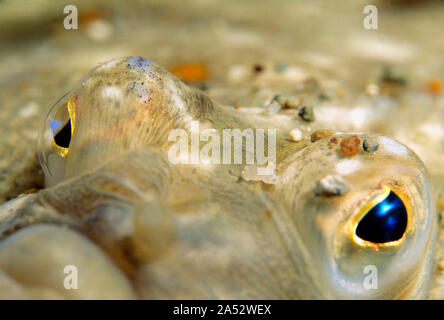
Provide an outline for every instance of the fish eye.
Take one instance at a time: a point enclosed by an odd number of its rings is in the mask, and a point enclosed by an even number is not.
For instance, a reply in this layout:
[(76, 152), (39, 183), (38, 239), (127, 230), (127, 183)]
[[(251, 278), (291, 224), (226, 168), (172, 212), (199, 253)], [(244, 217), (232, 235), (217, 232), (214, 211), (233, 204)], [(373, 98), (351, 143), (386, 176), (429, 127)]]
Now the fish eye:
[(51, 181), (53, 177), (61, 178), (64, 174), (64, 159), (68, 156), (71, 139), (75, 128), (75, 110), (77, 103), (77, 94), (70, 92), (61, 98), (50, 110), (44, 119), (40, 126), (39, 135), (39, 159), (45, 175), (45, 179), (49, 178)]
[(55, 150), (63, 157), (67, 155), (69, 151), (69, 146), (73, 132), (73, 109), (76, 102), (76, 96), (73, 96), (65, 103), (56, 104), (56, 107), (53, 112), (50, 113), (47, 119), (50, 131), (52, 135), (52, 145)]
[(408, 217), (406, 207), (400, 197), (394, 192), (387, 188), (388, 191), (384, 198), (374, 205), (363, 217), (358, 223), (357, 227), (355, 232), (357, 236), (363, 240), (375, 243), (386, 243), (396, 241), (401, 239), (406, 231)]
[(69, 119), (63, 127), (63, 128), (58, 131), (54, 136), (54, 143), (61, 148), (69, 149), (69, 146), (71, 138), (71, 119)]

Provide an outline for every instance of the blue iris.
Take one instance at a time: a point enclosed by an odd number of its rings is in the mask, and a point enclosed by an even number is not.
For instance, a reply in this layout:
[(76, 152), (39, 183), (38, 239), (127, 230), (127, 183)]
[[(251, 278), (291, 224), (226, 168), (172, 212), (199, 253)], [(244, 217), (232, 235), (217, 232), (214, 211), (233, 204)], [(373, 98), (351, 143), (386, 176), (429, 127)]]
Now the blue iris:
[(390, 191), (389, 195), (383, 200), (373, 207), (360, 221), (355, 232), (361, 239), (375, 243), (384, 243), (399, 240), (403, 235), (407, 226), (407, 211), (403, 202), (394, 192)]
[(63, 124), (59, 121), (55, 120), (51, 120), (50, 123), (50, 128), (52, 132), (53, 135), (53, 137), (61, 126)]

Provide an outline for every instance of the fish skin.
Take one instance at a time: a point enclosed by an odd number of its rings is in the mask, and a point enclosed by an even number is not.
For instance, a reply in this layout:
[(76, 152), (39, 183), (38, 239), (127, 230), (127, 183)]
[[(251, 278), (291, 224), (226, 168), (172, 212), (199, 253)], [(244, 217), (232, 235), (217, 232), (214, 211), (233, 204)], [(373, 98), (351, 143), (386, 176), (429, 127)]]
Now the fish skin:
[[(169, 146), (165, 133), (172, 128), (186, 128), (188, 118), (209, 124), (214, 128), (272, 128), (277, 121), (270, 116), (253, 115), (248, 118), (227, 107), (221, 106), (202, 93), (183, 84), (155, 63), (136, 57), (115, 60), (93, 70), (78, 87), (79, 107), (89, 106), (76, 116), (77, 124), (65, 165), (66, 174), (50, 187), (7, 203), (1, 207), (0, 220), (3, 241), (13, 240), (13, 234), (24, 232), (34, 224), (52, 224), (59, 231), (74, 229), (93, 245), (97, 245), (132, 282), (133, 293), (142, 298), (305, 299), (346, 298), (423, 298), (427, 296), (436, 236), (436, 214), (431, 203), (427, 174), (421, 162), (413, 152), (394, 140), (372, 133), (354, 133), (362, 139), (371, 138), (380, 144), (379, 153), (369, 154), (362, 152), (349, 159), (344, 157), (328, 136), (311, 144), (306, 140), (296, 143), (288, 141), (285, 134), (303, 121), (299, 119), (280, 122), (277, 132), (277, 173), (280, 177), (276, 186), (241, 179), (244, 165), (216, 165), (209, 167), (170, 164), (166, 153)], [(392, 179), (393, 171), (403, 177), (399, 188), (407, 188), (412, 201), (411, 208), (420, 209), (415, 217), (417, 225), (409, 241), (421, 243), (416, 252), (427, 253), (410, 264), (406, 274), (417, 273), (411, 287), (386, 283), (383, 291), (358, 293), (344, 287), (337, 272), (336, 254), (344, 256), (357, 249), (342, 238), (338, 240), (335, 235), (344, 233), (341, 224), (352, 212), (346, 208), (353, 206), (353, 197), (360, 199), (383, 180)], [(345, 160), (354, 160), (357, 164), (354, 172), (343, 174), (354, 190), (344, 196), (327, 199), (313, 195), (316, 180), (339, 170), (337, 164)], [(113, 80), (112, 86), (127, 89), (118, 108), (97, 98), (105, 86), (105, 79)], [(79, 245), (79, 265), (85, 265), (86, 259), (96, 259), (84, 253), (86, 249)], [(142, 136), (136, 123), (140, 121), (153, 130)], [(136, 89), (128, 89), (133, 81), (144, 84)], [(156, 236), (146, 238), (144, 230), (152, 231)], [(348, 135), (336, 132), (335, 137), (340, 140)], [(23, 279), (22, 286), (27, 287), (29, 280)], [(146, 89), (151, 100), (142, 94)], [(108, 141), (96, 148), (95, 143)], [(406, 254), (411, 259), (418, 254)], [(117, 277), (109, 270), (110, 277)]]

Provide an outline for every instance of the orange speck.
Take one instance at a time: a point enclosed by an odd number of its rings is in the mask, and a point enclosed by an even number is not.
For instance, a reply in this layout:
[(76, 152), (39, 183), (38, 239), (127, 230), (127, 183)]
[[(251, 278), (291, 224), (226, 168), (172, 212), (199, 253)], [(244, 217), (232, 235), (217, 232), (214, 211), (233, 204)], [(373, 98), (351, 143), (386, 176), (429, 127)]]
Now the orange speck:
[(190, 63), (182, 64), (171, 67), (169, 70), (172, 74), (179, 78), (183, 81), (187, 82), (206, 81), (209, 77), (209, 73), (205, 65), (201, 63), (195, 62)]
[(443, 91), (443, 86), (444, 88), (443, 81), (439, 79), (433, 79), (429, 81), (427, 87), (428, 91), (434, 94), (441, 94)]
[(91, 8), (91, 9), (84, 11), (79, 14), (78, 21), (79, 26), (85, 26), (95, 21), (100, 20), (107, 20), (109, 15), (107, 11), (102, 8)]
[(352, 135), (354, 136), (350, 136), (346, 137), (341, 141), (340, 146), (343, 153), (347, 155), (353, 155), (357, 154), (359, 150), (360, 140), (356, 135)]
[(237, 110), (238, 108), (239, 110), (240, 106), (236, 104), (236, 105), (233, 106), (233, 108)]

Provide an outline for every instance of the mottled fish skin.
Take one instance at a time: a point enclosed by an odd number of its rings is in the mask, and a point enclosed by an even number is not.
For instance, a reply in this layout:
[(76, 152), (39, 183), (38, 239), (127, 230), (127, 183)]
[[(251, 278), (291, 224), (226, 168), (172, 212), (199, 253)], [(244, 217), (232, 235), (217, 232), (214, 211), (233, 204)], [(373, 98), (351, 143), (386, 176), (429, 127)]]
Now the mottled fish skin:
[[(279, 128), (273, 127), (277, 120), (270, 115), (246, 115), (216, 103), (200, 91), (190, 88), (153, 62), (136, 56), (109, 61), (93, 70), (66, 98), (73, 103), (73, 131), (68, 153), (54, 161), (48, 161), (50, 155), (58, 156), (42, 130), (41, 159), (48, 188), (6, 203), (0, 208), (0, 278), (11, 279), (8, 289), (30, 297), (39, 296), (38, 288), (42, 286), (41, 297), (61, 296), (69, 298), (117, 296), (121, 298), (186, 299), (200, 298), (213, 299), (377, 299), (424, 298), (428, 295), (436, 236), (437, 221), (426, 170), (420, 159), (405, 146), (387, 137), (370, 133), (338, 133), (311, 143), (307, 137), (295, 143), (288, 139), (289, 130), (304, 124), (302, 119), (279, 119)], [(168, 159), (168, 150), (172, 144), (167, 135), (174, 128), (190, 129), (191, 121), (199, 121), (200, 128), (277, 129), (276, 148), (276, 183), (271, 184), (242, 178), (245, 164), (172, 164)], [(396, 243), (377, 245), (357, 241), (353, 233), (362, 210), (385, 186), (399, 194), (407, 209), (409, 222), (404, 237)], [(9, 248), (25, 250), (27, 244), (47, 241), (41, 227), (54, 234), (53, 247), (54, 257), (46, 259), (41, 267), (59, 270), (62, 264), (78, 265), (80, 274), (86, 267), (106, 265), (100, 276), (109, 279), (121, 294), (110, 292), (99, 283), (93, 294), (81, 285), (94, 277), (92, 269), (83, 278), (74, 296), (43, 271), (37, 282), (23, 275), (32, 271), (32, 260), (40, 261), (39, 255), (17, 257)], [(362, 150), (352, 156), (342, 153), (339, 142), (351, 135), (379, 144), (379, 148), (371, 153)], [(337, 175), (347, 187), (341, 194), (326, 196), (315, 191), (318, 180)], [(367, 290), (363, 287), (366, 265), (375, 265), (379, 272), (378, 290)], [(75, 245), (64, 243), (64, 232), (73, 239)], [(12, 273), (16, 264), (23, 266), (20, 272)], [(68, 249), (76, 255), (62, 255)], [(105, 255), (90, 254), (97, 249)]]

